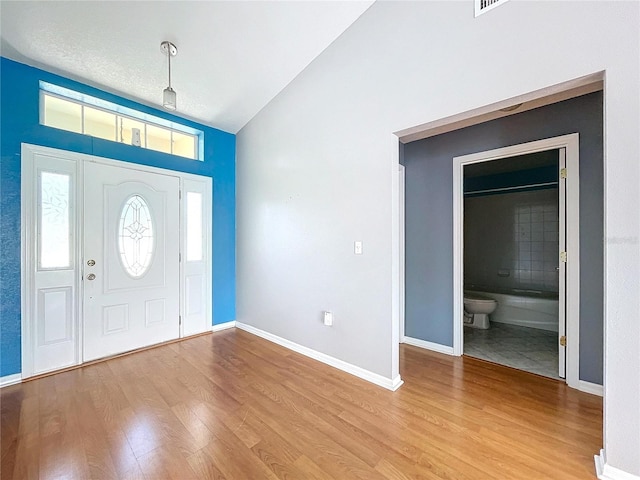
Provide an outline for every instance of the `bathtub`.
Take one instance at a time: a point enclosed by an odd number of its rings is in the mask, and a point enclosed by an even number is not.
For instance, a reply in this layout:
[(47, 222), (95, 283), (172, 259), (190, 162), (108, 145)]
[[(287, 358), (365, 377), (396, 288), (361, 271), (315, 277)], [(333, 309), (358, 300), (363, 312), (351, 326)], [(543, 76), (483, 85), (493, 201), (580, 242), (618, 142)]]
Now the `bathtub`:
[(465, 288), (464, 293), (477, 294), (495, 299), (498, 303), (496, 310), (490, 316), (490, 321), (495, 322), (540, 329), (557, 332), (559, 319), (559, 303), (557, 294), (527, 290), (512, 290), (499, 292), (487, 291), (488, 289)]

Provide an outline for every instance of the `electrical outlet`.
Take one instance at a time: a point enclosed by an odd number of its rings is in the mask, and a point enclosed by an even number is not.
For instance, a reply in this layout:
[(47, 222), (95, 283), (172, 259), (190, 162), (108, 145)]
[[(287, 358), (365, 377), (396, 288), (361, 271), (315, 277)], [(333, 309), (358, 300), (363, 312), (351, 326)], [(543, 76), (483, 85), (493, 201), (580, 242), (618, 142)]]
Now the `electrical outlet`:
[(357, 255), (362, 255), (363, 253), (363, 242), (361, 241), (355, 241), (354, 244), (354, 254)]

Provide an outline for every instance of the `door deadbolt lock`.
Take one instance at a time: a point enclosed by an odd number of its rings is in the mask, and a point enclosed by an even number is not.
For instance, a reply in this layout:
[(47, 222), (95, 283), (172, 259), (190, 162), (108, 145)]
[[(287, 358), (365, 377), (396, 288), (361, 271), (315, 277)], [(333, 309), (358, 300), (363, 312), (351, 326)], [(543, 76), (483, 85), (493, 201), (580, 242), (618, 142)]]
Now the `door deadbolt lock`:
[(87, 261), (87, 265), (90, 266), (94, 266), (96, 262), (94, 261), (96, 260), (91, 259)]
[(91, 280), (90, 281), (95, 279), (96, 277), (96, 275), (94, 274), (90, 274), (87, 276), (87, 280)]

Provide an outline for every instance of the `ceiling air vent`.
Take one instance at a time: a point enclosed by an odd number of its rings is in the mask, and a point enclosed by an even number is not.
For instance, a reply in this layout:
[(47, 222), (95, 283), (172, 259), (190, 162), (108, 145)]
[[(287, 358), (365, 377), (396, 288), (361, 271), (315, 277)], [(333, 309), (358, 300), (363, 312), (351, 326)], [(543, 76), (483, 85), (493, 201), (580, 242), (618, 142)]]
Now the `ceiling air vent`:
[(482, 14), (490, 10), (507, 2), (509, 0), (475, 0), (475, 18)]

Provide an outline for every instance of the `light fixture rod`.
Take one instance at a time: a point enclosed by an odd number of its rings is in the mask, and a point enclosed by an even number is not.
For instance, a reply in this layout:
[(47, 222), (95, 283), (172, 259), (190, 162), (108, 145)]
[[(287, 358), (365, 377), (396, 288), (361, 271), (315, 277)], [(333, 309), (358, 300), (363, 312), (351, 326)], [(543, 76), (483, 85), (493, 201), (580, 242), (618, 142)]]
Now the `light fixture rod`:
[(171, 57), (177, 55), (177, 47), (172, 43), (168, 41), (163, 41), (161, 44), (161, 49), (164, 54), (168, 56), (168, 80), (169, 84), (167, 88), (163, 91), (163, 106), (170, 110), (176, 110), (176, 92), (172, 89), (171, 82)]

